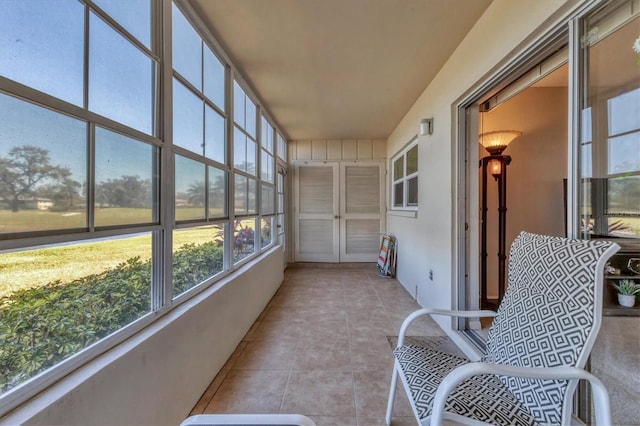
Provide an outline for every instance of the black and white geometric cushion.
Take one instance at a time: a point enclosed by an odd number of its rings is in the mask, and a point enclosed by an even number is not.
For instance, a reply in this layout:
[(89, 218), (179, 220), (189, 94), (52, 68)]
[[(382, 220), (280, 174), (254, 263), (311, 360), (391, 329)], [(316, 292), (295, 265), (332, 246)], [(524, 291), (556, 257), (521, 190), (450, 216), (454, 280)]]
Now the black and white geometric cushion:
[[(595, 326), (595, 284), (597, 280), (597, 263), (612, 243), (601, 241), (572, 240), (563, 238), (537, 235), (523, 232), (513, 241), (509, 258), (508, 287), (492, 324), (487, 341), (487, 354), (483, 360), (491, 363), (530, 367), (585, 366), (576, 364), (584, 350), (590, 350), (585, 345)], [(567, 395), (568, 381), (524, 379), (500, 377), (501, 382), (522, 402), (539, 422), (546, 424), (560, 424), (562, 407)]]
[[(538, 424), (523, 405), (515, 398), (496, 376), (490, 375), (481, 375), (462, 382), (449, 397), (445, 405), (446, 411), (497, 425), (514, 426), (529, 426)], [(413, 345), (405, 345), (395, 348), (394, 354), (401, 368), (400, 373), (408, 384), (411, 396), (421, 421), (431, 415), (433, 402), (437, 388), (443, 379), (450, 371), (458, 366), (470, 362), (463, 358), (435, 350)]]

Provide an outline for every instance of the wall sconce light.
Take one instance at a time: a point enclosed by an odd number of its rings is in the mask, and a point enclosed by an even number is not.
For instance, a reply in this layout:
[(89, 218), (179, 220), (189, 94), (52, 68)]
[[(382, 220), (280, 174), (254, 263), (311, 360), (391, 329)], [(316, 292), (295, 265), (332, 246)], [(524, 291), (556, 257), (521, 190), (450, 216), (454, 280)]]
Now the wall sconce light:
[(425, 118), (420, 121), (420, 130), (419, 134), (422, 136), (431, 135), (433, 132), (433, 118)]

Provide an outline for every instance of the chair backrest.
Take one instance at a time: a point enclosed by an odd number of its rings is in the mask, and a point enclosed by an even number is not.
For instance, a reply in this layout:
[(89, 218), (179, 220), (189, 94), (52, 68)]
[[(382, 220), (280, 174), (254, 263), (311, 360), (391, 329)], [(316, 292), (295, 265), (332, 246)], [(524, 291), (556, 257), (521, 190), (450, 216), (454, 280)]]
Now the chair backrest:
[[(564, 238), (544, 236), (523, 232), (514, 240), (510, 251), (508, 275), (508, 286), (490, 330), (487, 342), (487, 353), (484, 360), (493, 363), (532, 367), (545, 367), (568, 366), (584, 367), (600, 327), (602, 300), (603, 269), (608, 258), (620, 248), (616, 244), (604, 241), (573, 240)], [(558, 424), (563, 422), (570, 413), (567, 406), (577, 383), (567, 381), (537, 380), (499, 377), (509, 389), (529, 410), (538, 421), (544, 424)]]

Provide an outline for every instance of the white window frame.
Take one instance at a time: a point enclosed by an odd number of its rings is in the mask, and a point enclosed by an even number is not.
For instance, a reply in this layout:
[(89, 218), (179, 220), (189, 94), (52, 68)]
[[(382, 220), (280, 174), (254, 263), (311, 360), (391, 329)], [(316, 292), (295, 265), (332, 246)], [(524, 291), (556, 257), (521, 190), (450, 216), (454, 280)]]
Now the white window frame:
[[(407, 174), (407, 155), (413, 148), (417, 148), (419, 138), (415, 137), (396, 154), (390, 160), (390, 203), (390, 210), (398, 210), (417, 211), (419, 206), (419, 200), (414, 204), (408, 204), (408, 182), (413, 179), (417, 179), (419, 185), (419, 160), (418, 163), (418, 168), (414, 173)], [(403, 197), (401, 205), (396, 205), (395, 192), (395, 186), (402, 183), (403, 187)], [(395, 163), (399, 158), (403, 158), (403, 165), (402, 176), (398, 179), (394, 179), (395, 175)]]

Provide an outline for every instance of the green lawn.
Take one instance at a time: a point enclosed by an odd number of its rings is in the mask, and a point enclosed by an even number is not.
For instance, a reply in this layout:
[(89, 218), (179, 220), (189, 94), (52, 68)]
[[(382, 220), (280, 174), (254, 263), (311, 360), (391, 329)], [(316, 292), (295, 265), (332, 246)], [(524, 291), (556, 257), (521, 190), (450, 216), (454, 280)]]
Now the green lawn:
[[(138, 256), (143, 260), (151, 258), (151, 234), (144, 234), (130, 237), (83, 243), (64, 245), (55, 247), (0, 254), (0, 297), (5, 296), (17, 290), (41, 286), (57, 280), (68, 282), (89, 275), (99, 273), (112, 268), (130, 258)], [(174, 250), (187, 243), (200, 244), (204, 242), (215, 240), (218, 228), (212, 227), (182, 230), (174, 232)]]

